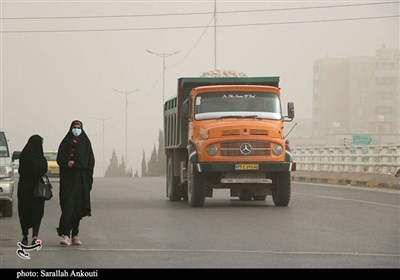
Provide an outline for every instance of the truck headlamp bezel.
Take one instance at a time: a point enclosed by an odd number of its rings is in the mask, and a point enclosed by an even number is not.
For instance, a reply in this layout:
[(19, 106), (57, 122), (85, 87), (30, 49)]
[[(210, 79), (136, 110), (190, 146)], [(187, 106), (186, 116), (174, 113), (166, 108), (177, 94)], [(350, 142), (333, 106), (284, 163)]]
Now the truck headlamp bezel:
[(215, 156), (217, 154), (218, 148), (214, 145), (209, 145), (207, 148), (207, 154), (210, 156)]
[(281, 155), (283, 151), (283, 147), (280, 145), (275, 145), (272, 150), (272, 151), (275, 156), (279, 156)]

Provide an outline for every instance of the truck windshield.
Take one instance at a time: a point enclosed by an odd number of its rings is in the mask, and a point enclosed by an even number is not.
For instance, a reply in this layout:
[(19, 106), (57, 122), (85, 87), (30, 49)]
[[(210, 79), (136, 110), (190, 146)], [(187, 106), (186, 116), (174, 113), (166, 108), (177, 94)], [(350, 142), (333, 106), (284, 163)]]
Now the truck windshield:
[(236, 116), (241, 118), (246, 117), (252, 118), (251, 117), (271, 119), (277, 120), (281, 119), (281, 107), (279, 98), (277, 94), (270, 92), (255, 92), (231, 91), (227, 92), (208, 92), (197, 95), (195, 101), (195, 119), (199, 120), (220, 118), (229, 117), (231, 118)]
[(5, 134), (2, 132), (0, 132), (0, 157), (8, 157), (9, 155), (8, 147), (6, 137), (5, 139)]

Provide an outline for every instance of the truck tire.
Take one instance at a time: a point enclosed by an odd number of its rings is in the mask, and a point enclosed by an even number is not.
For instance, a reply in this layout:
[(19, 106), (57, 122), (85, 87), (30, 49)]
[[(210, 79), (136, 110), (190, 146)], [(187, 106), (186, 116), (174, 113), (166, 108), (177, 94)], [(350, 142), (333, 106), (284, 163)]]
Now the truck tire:
[(168, 157), (167, 174), (167, 186), (166, 184), (167, 197), (172, 201), (180, 201), (182, 197), (183, 193), (182, 188), (179, 184), (179, 177), (175, 176), (174, 177), (173, 166), (173, 161), (172, 157)]
[(273, 183), (274, 186), (272, 190), (272, 196), (275, 206), (288, 206), (289, 202), (290, 202), (291, 190), (291, 176), (290, 172), (278, 172), (274, 178)]
[(205, 182), (204, 175), (203, 173), (195, 172), (193, 169), (193, 164), (189, 162), (188, 167), (188, 180), (187, 184), (188, 196), (188, 201), (190, 206), (193, 207), (203, 207), (205, 202)]
[(184, 201), (188, 201), (188, 195), (187, 180), (184, 184), (183, 182), (182, 188), (183, 194), (182, 196)]
[(1, 208), (3, 215), (3, 217), (12, 217), (13, 211), (13, 202), (11, 201), (3, 201), (2, 204)]

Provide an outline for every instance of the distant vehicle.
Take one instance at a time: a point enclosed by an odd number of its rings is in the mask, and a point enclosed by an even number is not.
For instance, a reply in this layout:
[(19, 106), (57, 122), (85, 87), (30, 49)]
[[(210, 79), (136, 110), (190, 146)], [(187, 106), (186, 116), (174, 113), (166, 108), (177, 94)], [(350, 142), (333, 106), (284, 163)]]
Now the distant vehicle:
[(19, 176), (18, 169), (19, 171), (19, 161), (20, 153), (22, 152), (18, 151), (14, 151), (12, 155), (12, 163), (14, 171), (14, 177)]
[(47, 176), (50, 177), (59, 177), (59, 167), (57, 163), (57, 152), (55, 151), (46, 151), (45, 150), (44, 155), (47, 160), (48, 164), (48, 169)]
[(0, 208), (4, 217), (11, 217), (13, 213), (13, 203), (14, 181), (14, 170), (11, 157), (10, 156), (10, 152), (7, 139), (4, 131), (0, 130)]

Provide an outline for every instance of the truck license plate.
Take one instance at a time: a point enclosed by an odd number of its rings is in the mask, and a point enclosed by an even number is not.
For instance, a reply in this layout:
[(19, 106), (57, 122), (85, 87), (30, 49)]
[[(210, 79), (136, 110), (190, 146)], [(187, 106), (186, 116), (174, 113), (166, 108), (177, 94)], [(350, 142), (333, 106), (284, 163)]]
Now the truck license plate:
[(235, 170), (259, 170), (259, 164), (236, 164), (235, 166)]

